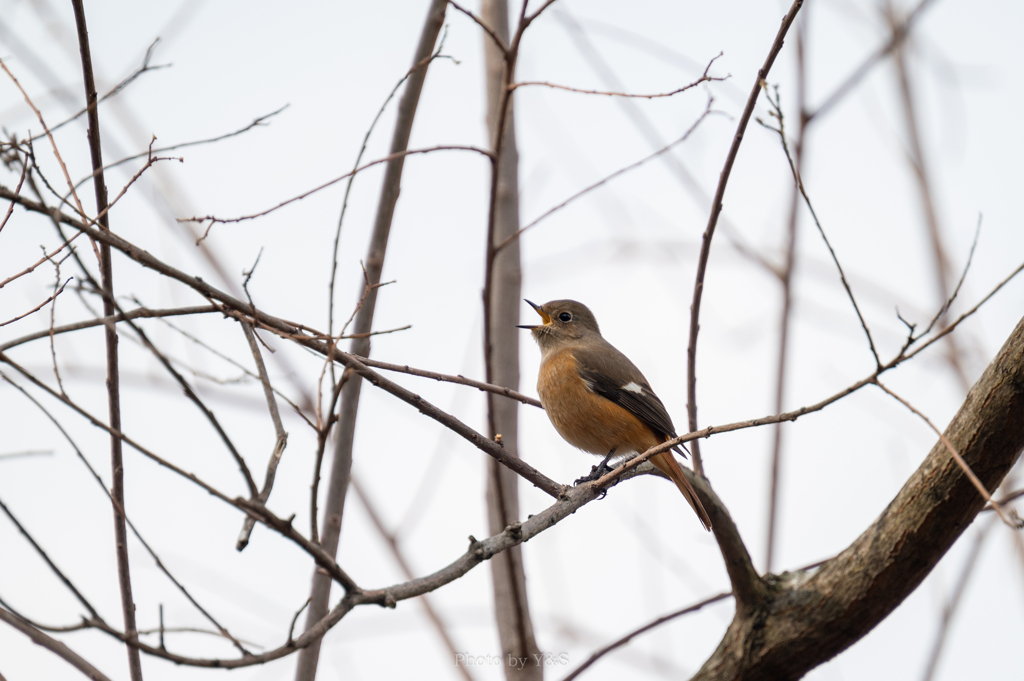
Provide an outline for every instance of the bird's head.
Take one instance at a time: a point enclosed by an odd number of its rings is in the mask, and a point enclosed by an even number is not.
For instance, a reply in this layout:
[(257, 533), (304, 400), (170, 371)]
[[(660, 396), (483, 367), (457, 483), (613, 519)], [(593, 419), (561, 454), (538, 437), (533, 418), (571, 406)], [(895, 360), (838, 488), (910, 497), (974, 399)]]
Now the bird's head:
[(523, 325), (518, 328), (529, 329), (542, 350), (546, 354), (566, 344), (593, 336), (600, 337), (599, 327), (593, 314), (584, 304), (571, 300), (554, 300), (539, 306), (530, 301), (525, 300), (541, 316), (542, 324), (534, 325)]

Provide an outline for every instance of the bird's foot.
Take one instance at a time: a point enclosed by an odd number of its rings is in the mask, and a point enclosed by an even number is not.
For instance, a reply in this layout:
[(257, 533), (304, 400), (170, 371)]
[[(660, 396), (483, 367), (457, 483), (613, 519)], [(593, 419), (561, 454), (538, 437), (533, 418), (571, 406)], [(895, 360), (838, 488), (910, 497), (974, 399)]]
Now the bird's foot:
[[(592, 466), (591, 472), (587, 475), (577, 479), (573, 484), (577, 486), (583, 483), (595, 481), (599, 479), (609, 472), (611, 468), (608, 464), (615, 452), (615, 448), (613, 448), (598, 465)], [(602, 492), (602, 497), (604, 496), (604, 492)]]

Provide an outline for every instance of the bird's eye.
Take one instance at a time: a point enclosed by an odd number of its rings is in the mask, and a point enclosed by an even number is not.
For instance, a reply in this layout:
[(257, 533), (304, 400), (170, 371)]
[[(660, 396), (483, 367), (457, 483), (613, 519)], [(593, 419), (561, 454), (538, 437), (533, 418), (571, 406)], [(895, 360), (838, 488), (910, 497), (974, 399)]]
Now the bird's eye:
[(563, 312), (558, 315), (559, 319), (563, 322), (569, 322), (573, 319), (571, 313), (567, 312)]

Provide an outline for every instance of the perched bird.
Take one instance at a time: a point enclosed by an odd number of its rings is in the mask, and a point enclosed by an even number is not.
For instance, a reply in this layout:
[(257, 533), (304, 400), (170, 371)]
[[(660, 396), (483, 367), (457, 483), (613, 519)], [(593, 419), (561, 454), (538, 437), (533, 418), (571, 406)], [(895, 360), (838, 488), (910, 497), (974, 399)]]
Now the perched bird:
[[(541, 349), (542, 357), (537, 386), (540, 400), (557, 432), (570, 444), (587, 452), (608, 458), (643, 452), (676, 436), (671, 418), (639, 369), (624, 355), (602, 337), (595, 317), (585, 305), (572, 300), (555, 300), (539, 306), (526, 300), (542, 318), (543, 324), (519, 326), (530, 330)], [(691, 485), (670, 450), (651, 457), (650, 461), (674, 482), (707, 530), (711, 530), (711, 521)]]

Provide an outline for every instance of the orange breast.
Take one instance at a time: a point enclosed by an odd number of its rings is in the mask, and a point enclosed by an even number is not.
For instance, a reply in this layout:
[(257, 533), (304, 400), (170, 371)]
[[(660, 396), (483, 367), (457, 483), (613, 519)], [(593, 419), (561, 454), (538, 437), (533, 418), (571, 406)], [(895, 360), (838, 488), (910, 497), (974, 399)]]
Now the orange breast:
[(568, 442), (578, 448), (605, 457), (614, 447), (616, 455), (641, 452), (661, 442), (646, 424), (630, 412), (607, 399), (591, 391), (578, 373), (576, 362), (570, 350), (563, 350), (544, 361), (539, 372), (538, 391), (542, 403), (556, 431)]

